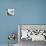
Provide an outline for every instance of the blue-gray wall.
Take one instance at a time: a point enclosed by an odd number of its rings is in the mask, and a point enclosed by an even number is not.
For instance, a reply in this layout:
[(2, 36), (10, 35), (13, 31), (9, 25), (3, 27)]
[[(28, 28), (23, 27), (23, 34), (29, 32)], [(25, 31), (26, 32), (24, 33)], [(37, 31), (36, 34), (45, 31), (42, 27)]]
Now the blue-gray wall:
[[(46, 24), (46, 0), (0, 0), (0, 43), (8, 43), (8, 41), (7, 37), (10, 31), (11, 32), (17, 32), (17, 24)], [(9, 8), (13, 8), (16, 9), (16, 16), (5, 16), (5, 10)], [(17, 43), (17, 40), (16, 41)]]

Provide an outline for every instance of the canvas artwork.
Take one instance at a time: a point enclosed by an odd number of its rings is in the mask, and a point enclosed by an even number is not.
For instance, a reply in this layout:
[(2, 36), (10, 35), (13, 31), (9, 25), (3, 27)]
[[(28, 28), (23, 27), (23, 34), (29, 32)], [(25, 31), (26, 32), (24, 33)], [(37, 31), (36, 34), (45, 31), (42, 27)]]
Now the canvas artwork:
[(6, 16), (15, 16), (15, 9), (7, 9), (6, 12)]

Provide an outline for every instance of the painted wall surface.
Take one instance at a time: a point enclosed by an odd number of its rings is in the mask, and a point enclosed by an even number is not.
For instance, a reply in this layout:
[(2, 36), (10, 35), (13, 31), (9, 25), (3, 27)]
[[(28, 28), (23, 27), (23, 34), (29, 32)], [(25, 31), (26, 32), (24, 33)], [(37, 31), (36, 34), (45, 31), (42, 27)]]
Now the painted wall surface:
[[(8, 43), (8, 39), (7, 39), (9, 32), (16, 32), (17, 33), (18, 32), (17, 28), (17, 24), (46, 24), (46, 0), (0, 0), (0, 44), (3, 43), (3, 44)], [(16, 9), (16, 16), (5, 16), (5, 10), (9, 8), (13, 8)], [(18, 38), (17, 37), (17, 39), (18, 39)], [(17, 43), (17, 40), (16, 41)]]

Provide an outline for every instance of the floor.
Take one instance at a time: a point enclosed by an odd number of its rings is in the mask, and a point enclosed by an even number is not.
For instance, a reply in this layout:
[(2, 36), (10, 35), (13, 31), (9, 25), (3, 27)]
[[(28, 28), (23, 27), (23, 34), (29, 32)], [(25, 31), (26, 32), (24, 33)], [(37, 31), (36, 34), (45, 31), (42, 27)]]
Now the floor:
[(44, 41), (36, 41), (32, 42), (31, 40), (26, 41), (22, 40), (21, 39), (20, 46), (46, 46), (46, 42)]
[[(20, 45), (16, 44), (12, 45), (15, 46), (46, 46), (46, 42), (44, 41), (36, 41), (32, 42), (31, 40), (26, 41), (24, 40), (20, 40), (22, 41), (18, 44)], [(0, 46), (9, 46), (6, 44), (0, 44)], [(10, 44), (10, 46), (11, 46), (11, 45)]]
[[(8, 44), (0, 44), (0, 46), (8, 46)], [(18, 44), (13, 44), (15, 45), (9, 45), (12, 46), (18, 46)]]

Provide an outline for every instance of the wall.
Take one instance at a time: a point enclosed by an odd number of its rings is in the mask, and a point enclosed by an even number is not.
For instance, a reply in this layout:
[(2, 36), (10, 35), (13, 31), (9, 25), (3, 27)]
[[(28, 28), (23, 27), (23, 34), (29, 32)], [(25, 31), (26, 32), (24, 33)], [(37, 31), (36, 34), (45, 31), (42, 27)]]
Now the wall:
[[(0, 44), (3, 43), (8, 43), (8, 41), (7, 37), (10, 31), (11, 32), (17, 32), (17, 24), (46, 24), (46, 0), (0, 0)], [(16, 9), (16, 16), (5, 16), (5, 9), (7, 9), (8, 8), (12, 8)], [(16, 42), (17, 42), (17, 41), (16, 40)]]

